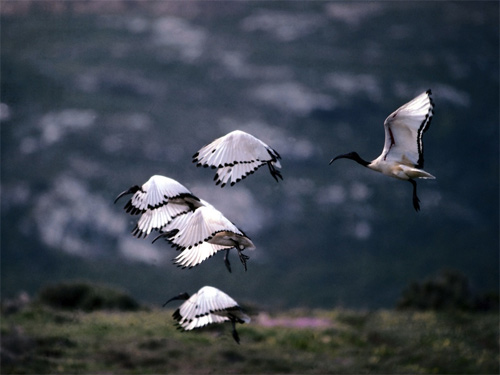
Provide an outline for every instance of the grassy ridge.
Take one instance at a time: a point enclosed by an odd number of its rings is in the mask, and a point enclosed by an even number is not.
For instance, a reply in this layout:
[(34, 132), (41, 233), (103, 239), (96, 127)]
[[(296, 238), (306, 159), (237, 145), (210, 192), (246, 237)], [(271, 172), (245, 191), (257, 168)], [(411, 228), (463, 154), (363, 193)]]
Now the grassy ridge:
[[(495, 374), (499, 372), (498, 351), (498, 314), (490, 314), (380, 311), (368, 312), (337, 310), (291, 311), (263, 319), (255, 315), (251, 324), (238, 327), (242, 345), (237, 345), (232, 339), (229, 325), (219, 325), (192, 332), (177, 331), (171, 317), (172, 310), (151, 309), (133, 312), (98, 311), (89, 313), (61, 311), (38, 305), (32, 305), (20, 311), (2, 316), (1, 324), (2, 342), (2, 373), (117, 373), (124, 374), (167, 373), (368, 373), (448, 373)], [(296, 327), (303, 317), (323, 323), (317, 327)]]

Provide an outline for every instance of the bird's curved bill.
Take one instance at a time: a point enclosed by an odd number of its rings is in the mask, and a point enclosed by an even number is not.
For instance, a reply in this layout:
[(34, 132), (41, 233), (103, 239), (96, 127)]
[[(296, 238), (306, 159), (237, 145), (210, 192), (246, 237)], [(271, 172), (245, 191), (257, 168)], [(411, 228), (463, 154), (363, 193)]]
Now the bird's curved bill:
[(337, 159), (346, 158), (347, 154), (343, 154), (336, 156), (337, 157), (331, 159), (329, 163), (330, 166), (334, 161), (336, 161)]
[(173, 297), (167, 301), (162, 305), (163, 307), (169, 303), (170, 302), (174, 300), (186, 300), (190, 297), (189, 296), (186, 292)]
[(125, 191), (124, 191), (117, 196), (114, 201), (114, 203), (115, 205), (117, 201), (122, 197), (131, 193), (129, 192), (131, 191), (127, 190)]

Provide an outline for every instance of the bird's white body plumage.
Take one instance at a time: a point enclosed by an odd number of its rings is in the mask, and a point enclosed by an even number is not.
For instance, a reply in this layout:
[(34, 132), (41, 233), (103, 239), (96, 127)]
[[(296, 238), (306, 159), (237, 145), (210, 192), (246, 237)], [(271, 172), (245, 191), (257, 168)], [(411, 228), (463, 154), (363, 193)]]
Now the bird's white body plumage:
[(209, 167), (218, 169), (215, 177), (216, 183), (223, 187), (228, 183), (233, 185), (253, 173), (260, 167), (265, 164), (269, 164), (272, 175), (277, 180), (276, 176), (281, 177), (280, 173), (273, 168), (281, 168), (280, 160), (280, 155), (272, 148), (254, 136), (240, 130), (235, 130), (217, 139), (200, 149), (193, 157), (193, 162), (200, 166)]
[(208, 325), (214, 323), (221, 323), (232, 319), (242, 323), (250, 323), (250, 317), (242, 312), (238, 304), (235, 300), (225, 293), (216, 288), (209, 286), (204, 286), (198, 292), (193, 295), (180, 306), (174, 315), (180, 326), (185, 330), (190, 330)]
[(433, 105), (430, 90), (421, 94), (409, 102), (405, 104), (388, 116), (384, 123), (385, 133), (385, 141), (383, 150), (380, 156), (368, 164), (367, 167), (374, 170), (395, 178), (405, 180), (417, 178), (435, 178), (434, 176), (423, 170), (423, 147), (422, 138), (423, 134), (427, 129), (433, 115)]
[(167, 237), (171, 244), (182, 251), (174, 260), (177, 265), (184, 267), (192, 267), (197, 265), (221, 250), (236, 248), (239, 250), (256, 248), (248, 237), (247, 237), (219, 211), (210, 205), (200, 207), (193, 211), (176, 217), (161, 230), (167, 232), (175, 231), (174, 235)]

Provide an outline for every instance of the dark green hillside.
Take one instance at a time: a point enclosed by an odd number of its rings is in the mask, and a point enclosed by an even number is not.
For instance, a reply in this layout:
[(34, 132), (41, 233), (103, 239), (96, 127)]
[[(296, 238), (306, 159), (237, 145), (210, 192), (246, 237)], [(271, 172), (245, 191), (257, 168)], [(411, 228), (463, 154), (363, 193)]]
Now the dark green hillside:
[[(427, 2), (247, 1), (1, 1), (0, 159), (1, 165), (1, 296), (8, 299), (26, 290), (32, 296), (47, 282), (82, 280), (108, 284), (128, 290), (139, 302), (157, 305), (167, 296), (213, 284), (239, 299), (271, 308), (372, 309), (392, 308), (407, 285), (446, 269), (456, 269), (467, 278), (475, 295), (499, 291), (499, 2)], [(154, 173), (174, 178), (218, 209), (256, 243), (245, 272), (233, 254), (233, 274), (227, 273), (220, 253), (191, 270), (178, 269), (170, 263), (177, 253), (164, 242), (132, 238), (130, 232), (137, 221), (123, 212), (124, 200), (114, 205), (115, 196), (130, 186), (143, 183)], [(422, 209), (417, 214), (411, 206), (411, 184), (391, 179), (344, 160), (329, 166), (330, 157), (355, 150), (368, 160), (378, 156), (384, 143), (383, 120), (394, 110), (429, 87), (434, 92), (435, 115), (425, 138), (425, 169), (438, 178), (418, 183)], [(281, 153), (283, 181), (276, 183), (264, 168), (233, 187), (219, 188), (213, 182), (213, 171), (195, 167), (190, 158), (202, 146), (234, 129), (249, 131)], [(411, 357), (393, 364), (402, 372), (442, 370), (439, 361), (413, 370)], [(466, 369), (479, 365), (481, 347), (474, 347), (464, 358)], [(358, 371), (390, 371), (366, 360), (358, 363)], [(135, 343), (110, 354), (108, 360), (136, 352)], [(263, 342), (285, 340), (272, 330), (263, 329)], [(252, 357), (230, 346), (226, 356), (235, 360)], [(73, 340), (66, 349), (77, 355), (85, 343)], [(164, 356), (172, 344), (160, 341), (160, 351)], [(332, 354), (322, 347), (324, 358), (337, 357), (339, 347)], [(342, 369), (342, 360), (324, 366)], [(398, 347), (391, 342), (387, 349), (391, 355)], [(365, 334), (361, 344), (373, 347)], [(445, 352), (440, 343), (422, 337)], [(261, 329), (248, 328), (250, 337)], [(37, 356), (37, 345), (27, 353)]]

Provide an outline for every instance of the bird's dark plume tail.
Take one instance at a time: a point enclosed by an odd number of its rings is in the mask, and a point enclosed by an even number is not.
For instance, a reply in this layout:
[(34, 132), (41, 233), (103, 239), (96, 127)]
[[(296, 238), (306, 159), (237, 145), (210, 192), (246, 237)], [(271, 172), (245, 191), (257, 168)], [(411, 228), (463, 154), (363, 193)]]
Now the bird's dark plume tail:
[(361, 165), (365, 166), (366, 167), (371, 163), (361, 158), (357, 152), (349, 152), (351, 153), (343, 154), (339, 155), (332, 159), (331, 159), (329, 163), (330, 165), (335, 161), (342, 158), (350, 159), (355, 161)]
[(276, 181), (277, 182), (279, 182), (278, 178), (281, 178), (279, 179), (283, 180), (283, 178), (280, 171), (276, 169), (272, 162), (268, 162), (267, 164), (269, 168), (271, 174)]

